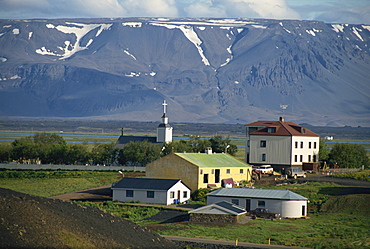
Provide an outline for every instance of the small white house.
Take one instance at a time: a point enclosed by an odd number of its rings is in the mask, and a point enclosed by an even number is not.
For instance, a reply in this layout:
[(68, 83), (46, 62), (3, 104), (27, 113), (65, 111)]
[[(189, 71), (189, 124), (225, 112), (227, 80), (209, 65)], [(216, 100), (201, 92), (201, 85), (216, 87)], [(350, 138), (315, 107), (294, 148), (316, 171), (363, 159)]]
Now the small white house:
[(224, 200), (243, 207), (248, 211), (258, 208), (268, 208), (272, 212), (280, 213), (282, 218), (299, 218), (307, 216), (307, 204), (308, 200), (307, 198), (288, 190), (262, 189), (238, 188), (223, 188), (210, 193), (207, 197), (207, 205), (208, 205)]
[(112, 184), (111, 188), (113, 193), (113, 201), (131, 202), (132, 201), (147, 203), (151, 203), (168, 205), (176, 203), (181, 203), (187, 201), (190, 197), (191, 190), (179, 179), (165, 179), (143, 178), (122, 178), (119, 182)]

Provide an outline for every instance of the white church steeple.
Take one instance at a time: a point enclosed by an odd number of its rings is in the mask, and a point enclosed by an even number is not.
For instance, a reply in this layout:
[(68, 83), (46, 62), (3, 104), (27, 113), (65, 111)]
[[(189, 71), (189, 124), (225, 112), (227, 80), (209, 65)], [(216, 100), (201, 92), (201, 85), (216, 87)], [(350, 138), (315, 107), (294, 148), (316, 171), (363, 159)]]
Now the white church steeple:
[(162, 103), (163, 107), (162, 123), (158, 126), (157, 131), (157, 142), (163, 142), (167, 143), (172, 142), (172, 132), (173, 128), (168, 124), (168, 118), (166, 115), (166, 108), (168, 104), (167, 105), (166, 100), (164, 100), (163, 105)]

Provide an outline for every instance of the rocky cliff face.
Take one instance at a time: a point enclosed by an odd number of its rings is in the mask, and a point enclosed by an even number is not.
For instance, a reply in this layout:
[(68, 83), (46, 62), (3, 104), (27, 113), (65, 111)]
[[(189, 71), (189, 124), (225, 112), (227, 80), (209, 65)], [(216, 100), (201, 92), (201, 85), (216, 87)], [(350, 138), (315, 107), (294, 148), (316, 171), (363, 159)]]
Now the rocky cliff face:
[[(262, 119), (275, 119), (283, 113), (287, 120), (316, 125), (368, 125), (370, 109), (370, 59), (369, 55), (370, 41), (370, 26), (361, 25), (333, 24), (309, 21), (233, 19), (150, 19), (136, 18), (132, 19), (24, 20), (0, 20), (0, 116), (69, 117), (147, 121), (159, 120), (162, 110), (161, 104), (165, 98), (169, 103), (168, 112), (171, 122), (215, 122), (244, 123)], [(281, 103), (288, 106), (284, 113), (280, 107)]]

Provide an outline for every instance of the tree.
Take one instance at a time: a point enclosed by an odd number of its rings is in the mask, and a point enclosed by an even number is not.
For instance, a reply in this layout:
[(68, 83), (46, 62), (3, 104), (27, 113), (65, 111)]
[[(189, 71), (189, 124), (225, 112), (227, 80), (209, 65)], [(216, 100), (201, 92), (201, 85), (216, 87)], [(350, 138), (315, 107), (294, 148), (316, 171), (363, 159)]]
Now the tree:
[(365, 148), (361, 145), (357, 144), (341, 143), (336, 143), (332, 148), (329, 155), (329, 160), (333, 162), (335, 162), (342, 168), (358, 168), (362, 166), (363, 165), (367, 167), (369, 166), (369, 159), (366, 152)]
[(235, 154), (237, 151), (237, 146), (232, 144), (231, 143), (231, 139), (230, 141), (229, 137), (224, 138), (223, 136), (217, 135), (208, 140), (211, 142), (212, 151), (218, 153), (224, 153), (222, 152), (228, 153), (231, 155), (235, 155)]
[(92, 149), (91, 156), (94, 164), (110, 165), (113, 160), (114, 153), (114, 144), (112, 143), (108, 144), (99, 144), (97, 145)]
[(86, 145), (78, 144), (71, 144), (67, 146), (66, 157), (65, 163), (68, 164), (84, 164), (88, 163), (89, 159), (91, 154), (88, 152), (87, 147)]
[(0, 162), (5, 162), (5, 161), (9, 162), (11, 160), (12, 148), (10, 144), (0, 144)]
[(330, 151), (328, 147), (326, 142), (324, 140), (320, 140), (319, 147), (319, 160), (322, 161), (328, 161), (329, 159), (329, 155)]
[(120, 150), (118, 159), (120, 164), (124, 165), (129, 164), (144, 166), (148, 163), (153, 161), (159, 158), (161, 152), (162, 146), (161, 146), (157, 144), (153, 144), (147, 141), (137, 141), (135, 142), (131, 141)]

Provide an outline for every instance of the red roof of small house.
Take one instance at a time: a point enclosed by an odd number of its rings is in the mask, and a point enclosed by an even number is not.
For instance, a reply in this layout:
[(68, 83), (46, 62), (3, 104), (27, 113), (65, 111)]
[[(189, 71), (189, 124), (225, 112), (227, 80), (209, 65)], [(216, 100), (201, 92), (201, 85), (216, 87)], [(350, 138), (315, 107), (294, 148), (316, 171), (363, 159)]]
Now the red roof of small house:
[(250, 133), (250, 135), (266, 135), (287, 136), (304, 136), (319, 137), (319, 135), (311, 131), (306, 128), (292, 122), (282, 121), (258, 121), (248, 124), (244, 125), (246, 126), (253, 127), (261, 127), (261, 128), (255, 131)]

